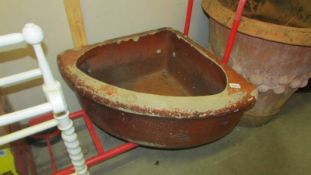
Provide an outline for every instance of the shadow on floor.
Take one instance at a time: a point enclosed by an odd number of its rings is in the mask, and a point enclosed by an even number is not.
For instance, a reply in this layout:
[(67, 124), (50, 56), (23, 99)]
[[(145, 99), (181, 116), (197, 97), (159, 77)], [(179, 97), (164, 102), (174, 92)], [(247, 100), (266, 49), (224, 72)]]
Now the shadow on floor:
[[(141, 147), (104, 162), (90, 169), (91, 174), (120, 175), (126, 175), (130, 174), (141, 175), (156, 175), (160, 174), (167, 175), (181, 175), (198, 174), (221, 175), (258, 175), (267, 174), (272, 175), (276, 174), (289, 175), (294, 174), (305, 175), (310, 174), (311, 170), (311, 153), (309, 149), (311, 146), (311, 140), (309, 134), (311, 131), (311, 93), (302, 93), (300, 94), (295, 94), (276, 117), (276, 118), (266, 125), (256, 128), (247, 128), (237, 127), (227, 136), (213, 143), (195, 148), (180, 150), (163, 150)], [(86, 157), (90, 157), (96, 153), (82, 121), (75, 121), (79, 137)], [(49, 160), (46, 153), (46, 148), (35, 148), (34, 146), (33, 150), (37, 165), (39, 174), (46, 174), (50, 171)], [(66, 166), (70, 163), (63, 146), (61, 142), (52, 146), (59, 168)], [(101, 139), (106, 149), (109, 149), (123, 142), (97, 129)]]

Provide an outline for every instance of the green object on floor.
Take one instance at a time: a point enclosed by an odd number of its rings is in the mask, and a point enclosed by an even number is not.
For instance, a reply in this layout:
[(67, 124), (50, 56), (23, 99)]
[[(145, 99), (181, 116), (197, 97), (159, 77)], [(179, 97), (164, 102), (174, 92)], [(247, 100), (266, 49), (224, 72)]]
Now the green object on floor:
[(17, 175), (17, 174), (14, 162), (14, 158), (8, 145), (5, 145), (0, 147), (0, 175)]

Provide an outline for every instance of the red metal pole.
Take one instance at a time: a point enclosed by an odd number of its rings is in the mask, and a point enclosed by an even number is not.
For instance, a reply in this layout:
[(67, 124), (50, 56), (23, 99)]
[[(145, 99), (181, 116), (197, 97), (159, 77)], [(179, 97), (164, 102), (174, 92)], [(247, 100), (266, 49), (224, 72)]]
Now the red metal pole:
[[(86, 160), (86, 163), (88, 167), (91, 167), (101, 162), (109, 159), (120, 154), (128, 151), (137, 147), (139, 145), (132, 143), (126, 143), (122, 145), (110, 150), (105, 152), (106, 153), (100, 154), (99, 154), (90, 158)], [(66, 175), (74, 172), (74, 170), (73, 166), (70, 166), (54, 174), (55, 175)]]
[(133, 143), (126, 143), (122, 145), (108, 151), (107, 151), (103, 154), (98, 155), (91, 158), (87, 160), (86, 161), (86, 165), (87, 163), (88, 167), (91, 167), (95, 165), (100, 162), (104, 161), (120, 154), (128, 151), (137, 147), (138, 147), (138, 145)]
[(184, 27), (184, 35), (188, 36), (189, 32), (190, 25), (191, 23), (191, 19), (193, 4), (193, 0), (188, 0), (188, 2), (186, 16)]
[(226, 64), (228, 64), (231, 51), (233, 47), (237, 31), (240, 21), (244, 8), (245, 4), (246, 4), (246, 0), (240, 0), (238, 6), (233, 23), (232, 27), (227, 44), (223, 59), (223, 63)]
[(85, 112), (84, 110), (84, 113), (83, 118), (90, 135), (97, 151), (99, 153), (97, 154), (101, 154), (104, 153), (104, 149), (99, 138), (91, 121), (89, 117)]
[(79, 110), (81, 111), (78, 111), (70, 113), (69, 117), (73, 120), (83, 116), (85, 115), (85, 111), (83, 110)]
[(96, 133), (95, 129), (89, 117), (85, 112), (84, 110), (81, 110), (70, 114), (70, 118), (74, 120), (75, 119), (82, 117), (86, 126), (91, 137), (97, 151), (100, 154), (104, 152), (104, 149), (97, 134)]
[[(76, 119), (82, 116), (87, 127), (93, 142), (97, 150), (98, 154), (98, 155), (92, 157), (86, 160), (86, 163), (88, 167), (94, 166), (95, 165), (101, 162), (111, 158), (125, 152), (140, 146), (134, 143), (126, 143), (122, 145), (108, 151), (104, 151), (104, 150), (100, 142), (100, 140), (96, 133), (92, 123), (87, 115), (84, 110), (82, 110), (70, 114), (70, 118), (72, 119)], [(188, 36), (191, 22), (191, 18), (193, 5), (193, 0), (188, 0), (187, 10), (184, 28), (184, 35)], [(75, 171), (74, 170), (73, 166), (71, 166), (53, 174), (58, 175), (66, 175), (71, 173)]]
[(57, 172), (57, 168), (56, 163), (53, 152), (52, 151), (51, 143), (50, 142), (50, 138), (46, 138), (45, 140), (47, 144), (48, 148), (48, 152), (50, 157), (51, 164), (51, 168), (53, 172), (53, 173)]

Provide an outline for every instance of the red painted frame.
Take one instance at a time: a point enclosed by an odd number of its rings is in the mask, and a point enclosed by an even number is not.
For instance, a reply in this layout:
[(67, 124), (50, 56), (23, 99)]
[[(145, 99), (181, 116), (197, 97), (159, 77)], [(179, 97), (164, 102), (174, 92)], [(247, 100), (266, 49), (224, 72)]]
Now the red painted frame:
[(192, 12), (193, 4), (193, 0), (188, 0), (187, 9), (185, 21), (184, 27), (184, 31), (183, 34), (187, 36), (188, 36), (190, 28), (191, 20)]
[[(88, 168), (93, 166), (103, 161), (107, 160), (120, 154), (128, 151), (137, 147), (138, 147), (138, 145), (133, 143), (127, 143), (120, 145), (117, 147), (107, 151), (105, 151), (102, 145), (93, 125), (89, 117), (85, 112), (86, 111), (82, 110), (70, 114), (70, 118), (73, 120), (77, 119), (81, 117), (82, 117), (90, 135), (93, 142), (97, 151), (97, 155), (94, 156), (86, 160), (86, 165), (87, 163)], [(70, 166), (62, 170), (52, 173), (52, 175), (66, 175), (74, 172), (74, 167)]]
[[(138, 147), (139, 145), (132, 143), (127, 143), (117, 146), (117, 147), (107, 151), (105, 151), (96, 132), (92, 123), (89, 117), (84, 110), (82, 110), (70, 114), (70, 118), (74, 120), (82, 117), (97, 151), (97, 155), (94, 156), (86, 160), (86, 165), (87, 163), (88, 168), (93, 166), (101, 162)], [(232, 47), (233, 47), (236, 34), (240, 21), (241, 16), (245, 6), (246, 0), (240, 0), (231, 32), (228, 41), (226, 49), (224, 56), (223, 63), (226, 64), (228, 63)], [(193, 4), (193, 0), (188, 0), (186, 16), (184, 28), (184, 35), (188, 36), (190, 27), (191, 19)], [(57, 171), (56, 168), (55, 161), (52, 153), (50, 145), (49, 148), (49, 153), (52, 159), (53, 159), (52, 164), (52, 168), (53, 172), (52, 175), (66, 175), (74, 172), (74, 168), (72, 165), (62, 170)]]
[[(86, 165), (87, 163), (88, 168), (93, 166), (101, 162), (109, 159), (123, 153), (133, 149), (139, 146), (139, 145), (132, 143), (127, 143), (117, 146), (117, 147), (107, 151), (105, 151), (96, 132), (92, 123), (89, 117), (85, 112), (86, 111), (82, 110), (70, 114), (70, 118), (74, 120), (80, 117), (82, 117), (90, 135), (93, 142), (97, 151), (97, 155), (94, 156), (86, 160)], [(188, 36), (189, 31), (191, 22), (191, 17), (193, 5), (193, 0), (188, 0), (186, 16), (184, 28), (184, 35)], [(52, 173), (52, 175), (66, 175), (74, 172), (74, 168), (72, 165), (62, 170), (57, 171)], [(54, 166), (54, 171), (56, 166), (53, 165), (52, 164), (52, 168)], [(51, 152), (51, 150), (48, 151)]]
[(228, 39), (226, 48), (223, 59), (223, 64), (228, 64), (231, 53), (232, 48), (233, 48), (237, 31), (240, 23), (241, 17), (243, 13), (245, 5), (247, 0), (240, 0), (237, 8), (234, 20), (232, 26), (232, 30), (231, 28), (230, 34)]
[[(91, 121), (89, 117), (85, 112), (86, 111), (83, 110), (69, 114), (71, 119), (76, 119), (80, 116), (82, 116), (85, 123), (95, 146), (97, 151), (97, 155), (90, 158), (86, 160), (86, 165), (87, 163), (88, 168), (95, 165), (100, 162), (107, 160), (122, 153), (126, 152), (137, 147), (138, 147), (138, 145), (133, 143), (126, 143), (108, 151), (105, 151), (102, 145), (101, 145), (99, 137), (98, 137)], [(184, 35), (188, 35), (191, 21), (191, 17), (193, 5), (193, 0), (188, 0), (187, 10), (184, 28)], [(52, 174), (54, 175), (66, 175), (74, 172), (74, 170), (73, 165), (55, 173)]]

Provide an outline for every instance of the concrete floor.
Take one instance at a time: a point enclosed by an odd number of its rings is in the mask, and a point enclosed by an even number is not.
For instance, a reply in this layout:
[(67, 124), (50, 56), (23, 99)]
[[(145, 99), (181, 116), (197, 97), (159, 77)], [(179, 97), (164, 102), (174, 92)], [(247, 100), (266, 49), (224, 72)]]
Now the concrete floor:
[[(224, 175), (261, 175), (265, 174), (272, 175), (309, 175), (311, 172), (311, 141), (310, 137), (311, 129), (311, 93), (302, 93), (300, 94), (295, 94), (276, 117), (276, 118), (266, 125), (256, 128), (250, 128), (236, 127), (233, 132), (222, 139), (210, 144), (196, 148), (172, 151), (168, 150), (160, 150), (140, 147), (124, 154), (102, 163), (90, 169), (91, 174), (120, 175), (160, 175), (186, 175), (193, 174)], [(33, 147), (34, 154), (38, 167), (38, 174), (46, 174), (50, 172), (49, 161), (46, 148), (39, 148)], [(76, 121), (77, 130), (83, 146), (86, 157), (93, 156), (95, 152), (87, 133), (81, 121)], [(66, 152), (61, 142), (53, 145), (53, 150), (56, 155), (56, 159), (60, 168), (68, 164), (68, 158), (65, 156)], [(104, 144), (108, 149), (122, 142), (102, 132), (98, 132)]]

